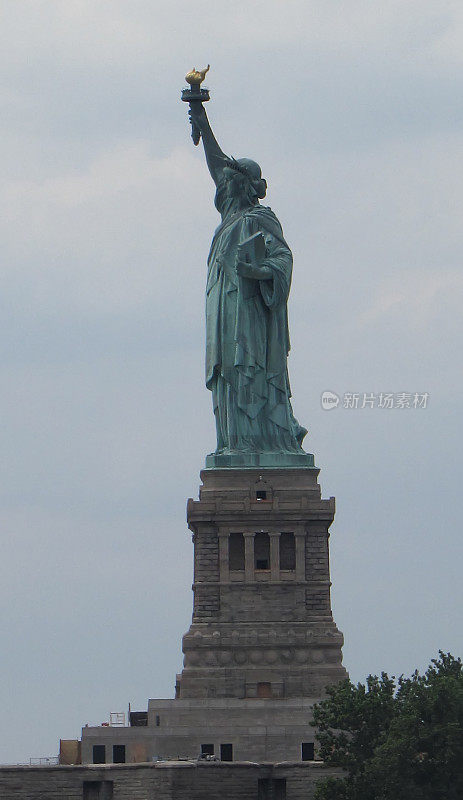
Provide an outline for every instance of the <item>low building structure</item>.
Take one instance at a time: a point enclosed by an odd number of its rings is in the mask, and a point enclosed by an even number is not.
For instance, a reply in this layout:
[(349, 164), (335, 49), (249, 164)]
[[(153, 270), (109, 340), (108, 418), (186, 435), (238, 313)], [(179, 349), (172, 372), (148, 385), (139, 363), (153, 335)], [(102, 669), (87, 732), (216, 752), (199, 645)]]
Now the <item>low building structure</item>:
[(178, 761), (147, 764), (56, 766), (18, 766), (0, 767), (0, 797), (4, 800), (154, 800), (224, 800), (248, 800), (253, 797), (257, 800), (311, 800), (318, 779), (340, 773), (319, 763), (292, 763), (260, 764), (247, 762), (233, 763), (194, 761)]

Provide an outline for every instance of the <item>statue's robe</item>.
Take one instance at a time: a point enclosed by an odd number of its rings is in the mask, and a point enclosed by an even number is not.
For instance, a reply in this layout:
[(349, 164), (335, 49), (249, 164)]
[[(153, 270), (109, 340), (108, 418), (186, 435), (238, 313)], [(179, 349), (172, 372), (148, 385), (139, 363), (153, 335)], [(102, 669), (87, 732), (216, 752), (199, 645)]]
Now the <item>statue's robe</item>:
[[(270, 208), (257, 205), (225, 216), (214, 235), (208, 260), (208, 274), (206, 296), (206, 385), (212, 391), (217, 430), (217, 452), (301, 452), (301, 443), (306, 431), (294, 419), (290, 401), (291, 394), (287, 369), (287, 357), (290, 347), (287, 314), (287, 304), (292, 272), (292, 254), (284, 239), (280, 223)], [(235, 266), (239, 243), (260, 230), (265, 238), (266, 253), (263, 264), (271, 270), (273, 278), (261, 281), (238, 277)], [(221, 211), (219, 191), (215, 202)]]

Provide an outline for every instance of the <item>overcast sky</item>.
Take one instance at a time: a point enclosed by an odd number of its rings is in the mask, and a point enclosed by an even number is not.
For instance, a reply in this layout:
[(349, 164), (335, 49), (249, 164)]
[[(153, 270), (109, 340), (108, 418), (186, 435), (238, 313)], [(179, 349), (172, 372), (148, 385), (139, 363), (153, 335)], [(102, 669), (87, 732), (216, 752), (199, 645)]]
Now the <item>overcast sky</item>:
[[(192, 145), (186, 107), (179, 99), (186, 71), (210, 62), (208, 114), (223, 150), (260, 161), (269, 186), (267, 200), (281, 221), (295, 258), (290, 314), (292, 348), (289, 364), (296, 418), (310, 430), (305, 449), (315, 454), (324, 496), (338, 498), (331, 543), (334, 616), (345, 637), (344, 662), (354, 681), (383, 669), (395, 674), (424, 668), (440, 648), (461, 655), (461, 577), (462, 229), (463, 7), (460, 1), (432, 0), (226, 0), (2, 0), (0, 19), (1, 459), (2, 556), (1, 561), (1, 763), (57, 754), (59, 738), (78, 738), (82, 724), (106, 721), (111, 710), (146, 709), (148, 697), (172, 697), (176, 672), (181, 670), (181, 638), (191, 619), (192, 544), (185, 520), (185, 499), (196, 496), (205, 455), (216, 446), (210, 394), (203, 385), (205, 262), (217, 215), (201, 149)], [(426, 408), (342, 408), (345, 393), (373, 394), (430, 393)], [(342, 398), (337, 409), (323, 411), (319, 397), (328, 389)]]

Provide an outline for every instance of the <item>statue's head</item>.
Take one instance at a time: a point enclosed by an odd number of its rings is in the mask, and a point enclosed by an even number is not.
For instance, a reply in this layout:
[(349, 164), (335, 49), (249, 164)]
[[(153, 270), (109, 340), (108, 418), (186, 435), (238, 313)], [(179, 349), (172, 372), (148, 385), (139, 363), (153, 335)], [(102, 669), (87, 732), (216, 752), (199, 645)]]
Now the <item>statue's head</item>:
[(245, 194), (251, 203), (255, 204), (266, 196), (267, 185), (266, 181), (262, 177), (261, 167), (255, 161), (246, 158), (236, 159), (231, 158), (227, 160), (225, 171), (227, 179), (229, 194), (233, 196)]

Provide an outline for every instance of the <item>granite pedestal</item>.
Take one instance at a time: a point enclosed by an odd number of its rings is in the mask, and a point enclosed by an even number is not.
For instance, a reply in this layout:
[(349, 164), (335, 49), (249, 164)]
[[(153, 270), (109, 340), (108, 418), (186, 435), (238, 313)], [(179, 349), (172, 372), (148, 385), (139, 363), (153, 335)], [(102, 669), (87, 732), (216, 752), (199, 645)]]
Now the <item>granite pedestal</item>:
[(183, 638), (184, 667), (177, 680), (175, 700), (149, 700), (146, 727), (125, 729), (84, 728), (82, 738), (82, 761), (91, 763), (94, 744), (104, 744), (110, 757), (113, 743), (126, 743), (127, 761), (195, 757), (204, 749), (218, 756), (225, 751), (235, 760), (270, 761), (301, 760), (304, 746), (314, 743), (314, 732), (310, 726), (311, 706), (322, 697), (326, 686), (348, 677), (341, 658), (343, 639), (333, 620), (331, 610), (328, 537), (335, 510), (334, 498), (322, 500), (316, 467), (308, 466), (296, 468), (214, 468), (202, 470), (199, 500), (188, 500), (187, 518), (194, 542), (193, 622)]

